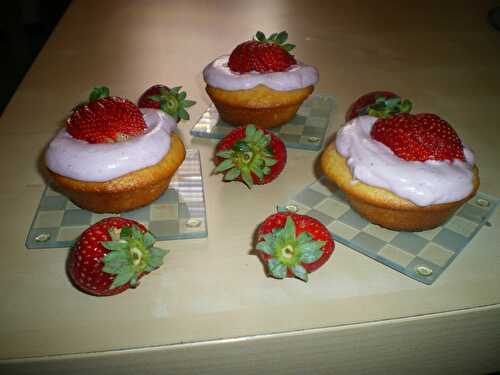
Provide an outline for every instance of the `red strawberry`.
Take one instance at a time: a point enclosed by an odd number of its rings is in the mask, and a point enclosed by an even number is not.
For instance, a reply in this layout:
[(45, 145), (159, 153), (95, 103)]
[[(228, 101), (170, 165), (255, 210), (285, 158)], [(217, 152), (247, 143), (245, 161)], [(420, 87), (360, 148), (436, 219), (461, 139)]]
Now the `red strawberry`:
[(163, 258), (167, 251), (153, 246), (156, 238), (141, 224), (129, 219), (118, 217), (109, 217), (96, 223), (83, 232), (73, 247), (69, 257), (68, 266), (68, 272), (75, 285), (83, 291), (93, 295), (102, 296), (114, 295), (122, 292), (131, 287), (136, 287), (141, 277), (161, 266), (163, 262)]
[(408, 100), (401, 101), (400, 97), (393, 93), (388, 91), (374, 91), (361, 96), (350, 106), (346, 114), (346, 121), (349, 121), (354, 118), (363, 115), (369, 115), (381, 118), (384, 118), (400, 112), (410, 112), (413, 104)]
[(412, 161), (441, 160), (451, 160), (456, 159), (465, 160), (462, 143), (459, 137), (453, 128), (445, 121), (435, 114), (418, 114), (416, 115), (401, 113), (388, 118), (377, 120), (372, 128), (371, 133), (372, 138), (386, 145), (399, 157), (405, 160)]
[(237, 46), (232, 52), (229, 58), (228, 65), (231, 70), (238, 73), (247, 73), (252, 71), (263, 72), (278, 72), (287, 70), (292, 65), (297, 63), (294, 57), (289, 53), (295, 46), (292, 44), (285, 43), (288, 37), (287, 31), (272, 34), (269, 38), (265, 37), (264, 33), (258, 31), (256, 35), (256, 39), (244, 42)]
[(163, 84), (158, 84), (149, 88), (143, 93), (139, 99), (138, 104), (139, 108), (148, 108), (161, 109), (178, 121), (178, 119), (189, 120), (189, 114), (185, 109), (193, 106), (196, 102), (186, 99), (186, 92), (180, 91), (181, 87), (175, 87), (171, 89)]
[(271, 132), (264, 129), (258, 129), (253, 125), (234, 129), (219, 142), (216, 147), (216, 155), (214, 159), (216, 166), (214, 173), (224, 172), (224, 181), (230, 181), (237, 180), (242, 181), (250, 188), (255, 184), (261, 185), (269, 183), (277, 177), (284, 168), (287, 158), (286, 148), (281, 139)]
[(146, 128), (143, 116), (138, 107), (129, 100), (113, 96), (109, 96), (109, 89), (105, 87), (98, 87), (93, 90), (88, 103), (77, 106), (68, 120), (67, 119), (66, 128), (69, 134), (75, 138), (91, 143), (106, 143), (123, 141), (132, 136), (136, 136), (142, 134)]
[(330, 257), (334, 248), (334, 242), (330, 233), (326, 227), (316, 219), (309, 216), (288, 212), (279, 212), (270, 216), (260, 225), (257, 235), (257, 251), (260, 258), (266, 266), (268, 271), (271, 276), (281, 279), (285, 277), (295, 277), (307, 281), (309, 273), (319, 269)]

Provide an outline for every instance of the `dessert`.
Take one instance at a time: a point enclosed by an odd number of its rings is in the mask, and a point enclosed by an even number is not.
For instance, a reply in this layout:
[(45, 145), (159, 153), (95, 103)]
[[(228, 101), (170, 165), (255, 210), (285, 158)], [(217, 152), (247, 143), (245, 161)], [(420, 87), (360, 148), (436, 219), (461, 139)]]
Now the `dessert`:
[(159, 109), (165, 112), (179, 122), (179, 120), (189, 120), (189, 113), (185, 110), (197, 103), (191, 100), (186, 99), (187, 95), (186, 92), (182, 91), (180, 86), (172, 88), (162, 84), (156, 84), (147, 89), (141, 96), (138, 101), (138, 106), (141, 108), (148, 108)]
[(403, 100), (397, 95), (395, 93), (388, 91), (373, 91), (361, 96), (353, 102), (346, 113), (346, 121), (349, 121), (356, 117), (363, 115), (368, 115), (380, 118), (383, 118), (391, 116), (397, 113), (409, 113), (412, 108), (412, 104), (408, 99)]
[(46, 150), (45, 159), (49, 177), (54, 186), (80, 207), (94, 212), (105, 213), (115, 213), (135, 209), (150, 203), (161, 195), (168, 186), (171, 179), (185, 157), (185, 149), (181, 140), (174, 132), (176, 120), (160, 110), (145, 108), (140, 110), (131, 102), (122, 98), (109, 96), (109, 91), (105, 88), (97, 88), (91, 95), (89, 103), (78, 106), (66, 122), (66, 127), (60, 130)]
[(109, 296), (118, 294), (128, 289), (137, 287), (141, 278), (161, 266), (167, 251), (153, 246), (156, 238), (141, 224), (129, 219), (118, 217), (110, 217), (97, 222), (85, 230), (72, 248), (68, 259), (67, 268), (69, 276), (77, 288), (87, 293), (98, 296)]
[(237, 46), (230, 55), (225, 55), (216, 59), (206, 66), (203, 72), (207, 92), (217, 109), (222, 119), (231, 125), (244, 126), (251, 124), (264, 128), (276, 127), (285, 123), (293, 118), (303, 101), (313, 92), (314, 86), (318, 80), (318, 72), (315, 68), (297, 61), (289, 52), (295, 46), (286, 42), (288, 34), (283, 31), (273, 34), (268, 38), (261, 32), (257, 32), (255, 39), (243, 43)]
[(345, 194), (351, 205), (359, 214), (371, 222), (393, 230), (412, 231), (420, 231), (430, 229), (442, 224), (464, 203), (474, 195), (479, 185), (478, 169), (474, 161), (474, 154), (460, 139), (456, 133), (448, 123), (434, 114), (419, 114), (415, 115), (400, 113), (382, 120), (372, 116), (360, 116), (346, 123), (338, 132), (334, 141), (326, 147), (321, 157), (320, 164), (325, 175), (336, 183)]
[(270, 276), (280, 279), (287, 277), (296, 277), (304, 281), (308, 281), (308, 274), (320, 268), (330, 258), (334, 248), (334, 242), (330, 233), (326, 227), (315, 218), (305, 215), (284, 211), (269, 216), (258, 228), (256, 249), (259, 257), (264, 264)]
[(287, 152), (284, 144), (279, 137), (271, 132), (264, 129), (257, 129), (252, 123), (246, 127), (240, 127), (233, 130), (220, 141), (216, 147), (214, 161), (216, 165), (214, 173), (224, 173), (224, 181), (242, 181), (250, 188), (255, 184), (262, 185), (270, 182), (277, 178), (284, 168), (287, 158)]

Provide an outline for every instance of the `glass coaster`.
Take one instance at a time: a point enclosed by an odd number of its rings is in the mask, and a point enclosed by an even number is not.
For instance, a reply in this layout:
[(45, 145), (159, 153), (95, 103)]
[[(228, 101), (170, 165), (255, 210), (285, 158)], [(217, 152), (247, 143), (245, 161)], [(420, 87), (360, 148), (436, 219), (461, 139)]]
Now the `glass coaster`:
[[(334, 96), (325, 94), (313, 94), (302, 104), (294, 118), (288, 123), (276, 128), (269, 129), (279, 136), (283, 141), (287, 147), (310, 150), (320, 150), (322, 146), (327, 128), (335, 107)], [(197, 137), (221, 139), (235, 128), (220, 119), (216, 108), (212, 105), (204, 112), (199, 120), (191, 130), (190, 134)]]
[(131, 211), (118, 214), (99, 214), (84, 210), (76, 206), (64, 196), (47, 186), (43, 193), (32, 224), (27, 236), (26, 245), (27, 249), (55, 248), (70, 247), (82, 232), (92, 224), (106, 217), (117, 216), (129, 218), (144, 224), (155, 236), (157, 240), (187, 239), (204, 237), (208, 236), (200, 156), (198, 150), (187, 150), (185, 159), (172, 179), (168, 189), (155, 201), (147, 206)]
[(439, 227), (431, 230), (419, 232), (401, 232), (389, 230), (369, 222), (352, 210), (342, 191), (332, 182), (323, 177), (307, 187), (295, 196), (286, 205), (289, 209), (314, 217), (323, 223), (333, 235), (335, 240), (363, 254), (424, 284), (432, 284), (454, 260), (484, 225), (490, 226), (488, 219), (496, 209), (499, 199), (480, 192), (459, 209), (446, 223)]

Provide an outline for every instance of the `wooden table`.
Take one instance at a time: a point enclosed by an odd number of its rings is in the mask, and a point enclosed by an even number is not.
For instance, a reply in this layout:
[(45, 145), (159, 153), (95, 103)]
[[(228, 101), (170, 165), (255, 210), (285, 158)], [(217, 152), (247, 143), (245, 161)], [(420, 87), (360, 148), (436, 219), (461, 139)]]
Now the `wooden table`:
[[(307, 284), (294, 279), (279, 281), (265, 277), (259, 260), (250, 254), (255, 227), (280, 204), (315, 179), (314, 168), (318, 152), (290, 149), (288, 167), (275, 183), (249, 191), (241, 184), (222, 184), (220, 176), (211, 175), (214, 140), (193, 139), (188, 132), (210, 103), (204, 89), (201, 70), (213, 58), (226, 53), (260, 29), (267, 33), (287, 29), (297, 57), (319, 69), (321, 77), (316, 92), (335, 94), (337, 107), (329, 128), (330, 135), (342, 124), (345, 111), (353, 98), (372, 89), (390, 89), (413, 100), (416, 112), (435, 112), (446, 118), (477, 153), (482, 191), (500, 197), (498, 114), (500, 83), (500, 34), (487, 24), (486, 13), (495, 2), (297, 1), (74, 1), (31, 68), (1, 118), (0, 164), (3, 242), (0, 266), (0, 372), (5, 373), (110, 373), (112, 368), (123, 373), (155, 374), (288, 373), (388, 373), (485, 373), (500, 369), (500, 252), (500, 217), (492, 217), (491, 226), (481, 231), (436, 283), (429, 287), (406, 277), (338, 243), (330, 262), (313, 276)], [(167, 241), (160, 244), (171, 250), (164, 267), (147, 278), (138, 289), (110, 298), (93, 298), (72, 288), (64, 270), (68, 249), (26, 250), (24, 241), (45, 184), (38, 169), (44, 148), (73, 105), (85, 99), (92, 86), (104, 83), (117, 95), (136, 99), (147, 86), (159, 82), (183, 86), (198, 103), (191, 111), (191, 120), (180, 125), (180, 132), (187, 147), (201, 150), (209, 235), (202, 239)]]

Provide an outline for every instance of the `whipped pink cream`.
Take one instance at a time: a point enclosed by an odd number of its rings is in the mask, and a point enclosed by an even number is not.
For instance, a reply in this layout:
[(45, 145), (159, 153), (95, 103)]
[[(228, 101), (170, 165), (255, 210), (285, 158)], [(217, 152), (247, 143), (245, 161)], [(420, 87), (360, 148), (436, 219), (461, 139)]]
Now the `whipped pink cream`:
[(100, 144), (92, 144), (72, 137), (65, 129), (61, 129), (55, 137), (49, 144), (45, 157), (47, 167), (52, 171), (63, 176), (78, 180), (90, 182), (104, 182), (143, 168), (151, 166), (159, 162), (170, 149), (170, 133), (176, 128), (177, 124), (173, 118), (162, 111), (148, 108), (141, 108), (147, 128), (144, 134), (123, 142)]
[(336, 149), (346, 160), (354, 179), (353, 183), (360, 181), (368, 185), (386, 189), (401, 197), (405, 198), (419, 206), (452, 202), (460, 200), (468, 196), (473, 191), (473, 176), (474, 154), (468, 147), (464, 145), (465, 162), (458, 159), (451, 161), (443, 161), (429, 160), (424, 162), (414, 161), (407, 161), (396, 156), (390, 148), (372, 138), (370, 132), (377, 118), (370, 116), (360, 116), (350, 121), (338, 131), (336, 139)]
[(317, 83), (319, 76), (317, 69), (313, 67), (299, 63), (291, 66), (287, 71), (266, 73), (252, 72), (242, 74), (233, 72), (229, 68), (228, 63), (229, 55), (225, 55), (216, 59), (206, 66), (203, 72), (204, 79), (210, 86), (230, 91), (251, 89), (261, 84), (278, 91), (286, 91), (300, 89)]

